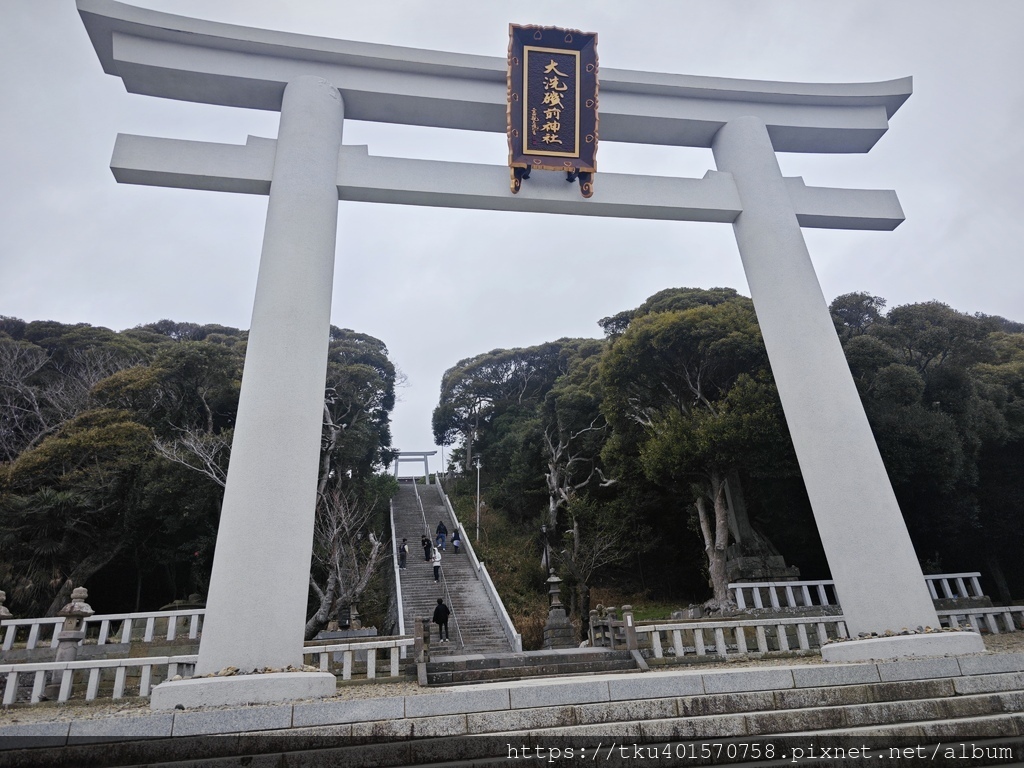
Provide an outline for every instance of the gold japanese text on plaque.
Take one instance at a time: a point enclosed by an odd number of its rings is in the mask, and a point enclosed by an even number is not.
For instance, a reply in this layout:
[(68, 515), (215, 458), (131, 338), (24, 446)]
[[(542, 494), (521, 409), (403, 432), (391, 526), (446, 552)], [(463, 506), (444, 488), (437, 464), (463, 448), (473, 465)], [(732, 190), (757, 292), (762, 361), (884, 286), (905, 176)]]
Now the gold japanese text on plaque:
[(558, 28), (510, 25), (507, 125), (510, 152), (511, 188), (515, 194), (533, 169), (565, 171), (569, 181), (578, 180), (584, 198), (593, 194), (593, 175), (596, 171), (598, 78), (596, 35)]

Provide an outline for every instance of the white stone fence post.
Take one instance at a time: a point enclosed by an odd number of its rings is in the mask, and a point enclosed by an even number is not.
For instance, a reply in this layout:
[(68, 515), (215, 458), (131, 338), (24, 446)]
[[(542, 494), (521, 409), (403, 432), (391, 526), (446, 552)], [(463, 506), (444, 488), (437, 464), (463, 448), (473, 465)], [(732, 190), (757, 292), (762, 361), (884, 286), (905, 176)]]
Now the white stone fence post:
[[(89, 638), (98, 625), (97, 646), (112, 643), (129, 644), (132, 640), (133, 628), (144, 627), (141, 636), (134, 638), (136, 642), (152, 643), (158, 640), (172, 641), (185, 637), (191, 640), (197, 640), (201, 632), (205, 608), (176, 610), (94, 615), (84, 618), (83, 626)], [(2, 651), (12, 650), (21, 637), (27, 651), (46, 643), (52, 648), (57, 648), (57, 638), (64, 621), (63, 617), (7, 619), (0, 621), (0, 629), (3, 633)], [(114, 633), (110, 632), (119, 622), (121, 628)]]
[(673, 658), (677, 661), (713, 656), (728, 658), (751, 654), (807, 652), (817, 651), (822, 645), (831, 640), (848, 638), (848, 633), (843, 616), (821, 616), (778, 619), (754, 619), (636, 624), (635, 629), (640, 648), (650, 648), (654, 659)]
[[(840, 607), (840, 602), (835, 583), (829, 580), (734, 582), (727, 586), (733, 600), (741, 610), (753, 608)], [(932, 599), (972, 599), (985, 597), (980, 584), (980, 572), (924, 575), (924, 579)]]
[[(148, 697), (154, 685), (177, 675), (188, 676), (193, 674), (197, 656), (193, 654), (174, 656), (148, 656), (144, 657), (53, 662), (0, 664), (0, 683), (3, 689), (2, 705), (7, 706), (17, 703), (19, 681), (32, 674), (33, 680), (27, 703), (35, 704), (43, 700), (47, 676), (60, 677), (60, 687), (56, 700), (63, 703), (78, 695), (88, 701), (104, 698)], [(389, 656), (388, 678), (401, 677), (401, 651), (413, 646), (415, 639), (411, 635), (381, 639), (306, 645), (303, 650), (303, 658), (326, 672), (332, 672), (342, 680), (352, 680), (358, 671), (369, 681), (377, 678), (377, 651), (387, 651)], [(365, 670), (357, 668), (362, 658), (366, 661)], [(85, 690), (80, 690), (84, 678)]]

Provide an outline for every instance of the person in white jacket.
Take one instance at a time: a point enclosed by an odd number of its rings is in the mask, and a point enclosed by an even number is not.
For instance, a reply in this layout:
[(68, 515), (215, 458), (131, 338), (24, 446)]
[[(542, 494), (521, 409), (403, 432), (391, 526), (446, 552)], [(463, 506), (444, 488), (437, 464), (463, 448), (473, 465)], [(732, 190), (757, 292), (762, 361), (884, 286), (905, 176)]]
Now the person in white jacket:
[(441, 558), (441, 554), (439, 549), (435, 548), (433, 551), (433, 555), (432, 559), (433, 567), (434, 581), (439, 583)]

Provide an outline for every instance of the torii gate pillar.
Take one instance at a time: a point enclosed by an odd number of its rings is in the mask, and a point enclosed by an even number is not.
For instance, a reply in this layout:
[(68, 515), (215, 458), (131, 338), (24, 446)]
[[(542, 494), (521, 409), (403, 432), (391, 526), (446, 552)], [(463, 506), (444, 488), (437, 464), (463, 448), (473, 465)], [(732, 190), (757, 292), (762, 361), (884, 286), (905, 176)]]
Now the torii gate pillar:
[[(815, 519), (847, 622), (854, 627), (912, 628), (935, 625), (936, 616), (917, 558), (824, 299), (765, 124), (755, 116), (730, 120), (718, 132), (712, 146), (718, 169), (732, 173), (743, 207), (733, 226), (750, 291)], [(908, 585), (907, 589), (893, 590), (893, 584)], [(846, 584), (856, 584), (858, 589), (843, 589)]]
[[(230, 666), (245, 672), (265, 668), (301, 670), (310, 557), (312, 548), (338, 216), (336, 178), (344, 115), (343, 98), (329, 82), (316, 76), (301, 76), (288, 83), (284, 91), (264, 237), (234, 435), (196, 670), (197, 675), (211, 674)], [(153, 689), (152, 705), (155, 710), (182, 703), (215, 705), (238, 702), (241, 687), (250, 701), (334, 695), (337, 681), (332, 673), (293, 673), (214, 678), (166, 683)], [(281, 568), (280, 563), (292, 563), (297, 567)]]

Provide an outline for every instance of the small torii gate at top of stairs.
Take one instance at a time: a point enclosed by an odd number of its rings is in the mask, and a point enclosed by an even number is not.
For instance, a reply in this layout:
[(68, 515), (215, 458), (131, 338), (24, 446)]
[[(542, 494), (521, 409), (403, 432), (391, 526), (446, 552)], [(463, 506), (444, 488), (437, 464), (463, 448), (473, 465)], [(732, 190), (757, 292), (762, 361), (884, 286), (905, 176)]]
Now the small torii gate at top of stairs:
[(394, 475), (396, 479), (398, 478), (400, 462), (423, 462), (423, 472), (425, 480), (425, 484), (430, 485), (428, 457), (436, 455), (437, 451), (432, 451), (428, 452), (399, 452), (394, 463)]

